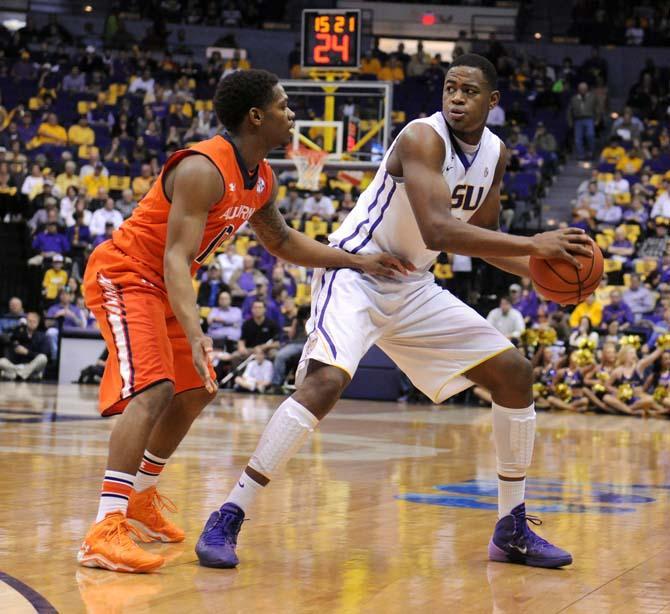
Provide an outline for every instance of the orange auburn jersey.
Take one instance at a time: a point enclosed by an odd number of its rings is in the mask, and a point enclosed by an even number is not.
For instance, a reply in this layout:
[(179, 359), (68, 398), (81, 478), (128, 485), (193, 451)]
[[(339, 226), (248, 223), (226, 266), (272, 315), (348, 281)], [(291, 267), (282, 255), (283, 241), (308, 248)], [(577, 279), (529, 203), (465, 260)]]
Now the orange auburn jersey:
[(114, 245), (124, 253), (148, 268), (151, 280), (164, 289), (164, 273), (163, 262), (166, 245), (168, 217), (171, 204), (164, 192), (164, 182), (167, 172), (188, 155), (205, 155), (217, 168), (221, 174), (225, 187), (223, 196), (209, 211), (201, 244), (191, 268), (192, 275), (212, 252), (223, 242), (235, 234), (241, 225), (250, 219), (253, 214), (267, 203), (272, 193), (273, 185), (273, 171), (265, 159), (252, 172), (248, 171), (234, 143), (225, 135), (219, 134), (210, 139), (198, 143), (192, 147), (175, 152), (166, 162), (156, 181), (129, 218), (113, 233), (112, 240)]

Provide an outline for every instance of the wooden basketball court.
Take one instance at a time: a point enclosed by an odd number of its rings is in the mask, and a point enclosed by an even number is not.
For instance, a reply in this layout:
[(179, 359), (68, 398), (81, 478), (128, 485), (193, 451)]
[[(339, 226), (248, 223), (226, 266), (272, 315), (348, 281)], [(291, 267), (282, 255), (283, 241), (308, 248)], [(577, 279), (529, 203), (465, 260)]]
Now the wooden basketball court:
[(234, 571), (199, 568), (192, 548), (209, 513), (222, 503), (280, 398), (221, 394), (198, 421), (161, 478), (162, 490), (179, 508), (177, 519), (188, 533), (184, 544), (148, 546), (167, 556), (168, 566), (151, 575), (128, 575), (78, 567), (74, 556), (95, 513), (111, 421), (97, 418), (95, 387), (2, 383), (0, 395), (0, 612), (141, 612), (353, 613), (358, 612), (585, 612), (670, 612), (670, 431), (668, 422), (594, 415), (538, 414), (538, 433), (528, 491), (529, 510), (544, 519), (540, 534), (572, 552), (575, 564), (562, 570), (545, 570), (487, 562), (486, 547), (496, 518), (495, 467), (489, 412), (483, 409), (342, 401), (283, 476), (269, 487), (240, 534), (240, 567)]

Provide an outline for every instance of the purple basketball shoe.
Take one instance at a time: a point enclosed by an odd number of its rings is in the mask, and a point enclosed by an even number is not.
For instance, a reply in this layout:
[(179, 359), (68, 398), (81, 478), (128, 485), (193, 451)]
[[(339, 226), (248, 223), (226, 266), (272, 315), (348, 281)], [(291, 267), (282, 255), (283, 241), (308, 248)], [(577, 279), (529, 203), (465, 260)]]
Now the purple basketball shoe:
[(529, 528), (527, 521), (537, 525), (542, 524), (538, 518), (526, 515), (525, 503), (521, 503), (511, 511), (509, 515), (505, 516), (498, 521), (488, 547), (489, 559), (493, 561), (513, 563), (546, 568), (556, 568), (571, 564), (572, 560), (571, 554), (551, 544), (537, 535)]
[(225, 568), (233, 568), (238, 565), (239, 560), (236, 554), (237, 537), (244, 519), (244, 513), (242, 509), (233, 503), (226, 503), (219, 510), (212, 513), (209, 518), (197, 543), (195, 550), (201, 565), (206, 567)]

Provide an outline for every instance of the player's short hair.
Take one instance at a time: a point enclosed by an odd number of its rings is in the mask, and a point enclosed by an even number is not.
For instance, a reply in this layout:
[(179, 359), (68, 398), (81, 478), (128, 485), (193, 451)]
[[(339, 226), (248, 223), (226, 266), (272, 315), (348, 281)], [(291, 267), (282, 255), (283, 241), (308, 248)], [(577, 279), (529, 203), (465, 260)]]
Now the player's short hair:
[(466, 66), (480, 69), (483, 74), (485, 79), (491, 90), (497, 90), (497, 80), (498, 78), (497, 71), (493, 64), (485, 57), (474, 53), (468, 53), (454, 58), (449, 68), (460, 66)]
[(213, 100), (214, 109), (218, 119), (226, 129), (233, 131), (237, 129), (250, 109), (254, 107), (263, 108), (267, 106), (272, 102), (274, 94), (273, 89), (278, 82), (278, 78), (275, 74), (259, 69), (250, 69), (232, 73), (221, 79), (216, 89)]

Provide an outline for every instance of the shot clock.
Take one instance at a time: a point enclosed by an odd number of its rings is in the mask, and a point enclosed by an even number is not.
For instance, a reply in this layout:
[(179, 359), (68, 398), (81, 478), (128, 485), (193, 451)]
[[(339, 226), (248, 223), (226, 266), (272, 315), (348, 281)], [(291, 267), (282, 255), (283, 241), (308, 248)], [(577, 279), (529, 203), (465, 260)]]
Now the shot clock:
[(360, 49), (361, 15), (360, 10), (341, 10), (305, 9), (303, 12), (301, 50), (302, 67), (306, 69), (337, 70), (356, 70), (360, 65)]

